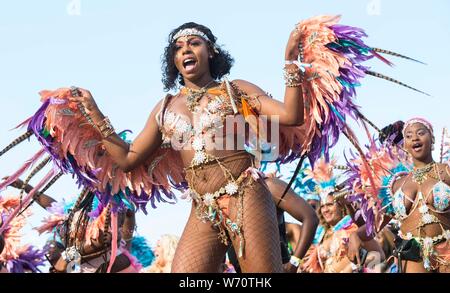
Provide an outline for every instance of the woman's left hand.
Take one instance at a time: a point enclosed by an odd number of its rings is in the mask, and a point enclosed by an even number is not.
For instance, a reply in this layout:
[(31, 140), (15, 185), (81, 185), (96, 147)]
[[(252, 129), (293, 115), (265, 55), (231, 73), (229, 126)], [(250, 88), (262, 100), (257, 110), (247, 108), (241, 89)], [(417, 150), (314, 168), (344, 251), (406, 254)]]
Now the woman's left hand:
[(300, 28), (296, 25), (295, 29), (292, 31), (289, 37), (285, 52), (285, 60), (297, 60), (299, 53), (299, 46), (298, 46), (301, 40)]

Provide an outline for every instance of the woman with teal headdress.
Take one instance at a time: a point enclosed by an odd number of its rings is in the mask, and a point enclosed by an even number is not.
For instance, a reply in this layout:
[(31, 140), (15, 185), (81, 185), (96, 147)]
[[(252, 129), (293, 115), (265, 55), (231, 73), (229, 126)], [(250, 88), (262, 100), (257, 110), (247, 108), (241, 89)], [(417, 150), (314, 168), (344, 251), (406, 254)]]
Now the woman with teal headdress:
[[(350, 273), (362, 269), (347, 257), (347, 245), (350, 234), (358, 229), (349, 213), (345, 203), (341, 200), (340, 193), (336, 188), (338, 178), (334, 176), (333, 171), (335, 167), (336, 161), (327, 162), (322, 158), (316, 164), (313, 170), (305, 170), (307, 180), (312, 179), (316, 185), (313, 192), (320, 197), (320, 205), (317, 211), (321, 224), (318, 228), (315, 235), (314, 244), (310, 249), (301, 268), (303, 272), (318, 273)], [(366, 256), (371, 253), (372, 255), (378, 251), (380, 260), (384, 258), (382, 250), (378, 243), (374, 240), (369, 242), (364, 243), (364, 247)]]

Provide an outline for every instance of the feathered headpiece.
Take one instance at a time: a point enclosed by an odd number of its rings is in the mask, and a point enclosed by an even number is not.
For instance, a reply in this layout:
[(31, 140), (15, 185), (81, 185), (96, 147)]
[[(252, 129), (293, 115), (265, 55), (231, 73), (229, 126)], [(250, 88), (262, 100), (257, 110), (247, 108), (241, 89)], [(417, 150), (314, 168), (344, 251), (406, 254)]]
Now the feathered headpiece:
[[(306, 162), (304, 162), (302, 168), (296, 177), (292, 186), (293, 190), (306, 201), (311, 200), (315, 200), (320, 202), (320, 196), (316, 192), (317, 183), (313, 179), (308, 177), (306, 173), (312, 167)], [(289, 182), (291, 180), (294, 173), (294, 171), (291, 171), (289, 176), (286, 178)]]
[(386, 145), (378, 146), (373, 139), (368, 147), (364, 158), (352, 154), (353, 158), (347, 159), (347, 164), (348, 170), (345, 174), (349, 177), (347, 184), (348, 189), (352, 191), (351, 195), (347, 197), (350, 201), (357, 202), (360, 204), (361, 215), (366, 223), (366, 231), (367, 235), (372, 235), (376, 229), (376, 225), (377, 221), (376, 216), (382, 213), (393, 213), (391, 204), (390, 183), (394, 177), (399, 174), (408, 170), (405, 166), (405, 162), (401, 160), (401, 156), (393, 155), (390, 145)]
[(322, 157), (315, 164), (313, 169), (306, 169), (305, 172), (306, 176), (305, 179), (310, 179), (314, 181), (316, 185), (315, 188), (314, 193), (320, 197), (321, 204), (323, 204), (327, 201), (327, 197), (333, 192), (334, 192), (337, 184), (337, 178), (334, 174), (334, 169), (336, 165), (336, 161), (337, 160), (333, 159), (328, 163), (324, 157)]

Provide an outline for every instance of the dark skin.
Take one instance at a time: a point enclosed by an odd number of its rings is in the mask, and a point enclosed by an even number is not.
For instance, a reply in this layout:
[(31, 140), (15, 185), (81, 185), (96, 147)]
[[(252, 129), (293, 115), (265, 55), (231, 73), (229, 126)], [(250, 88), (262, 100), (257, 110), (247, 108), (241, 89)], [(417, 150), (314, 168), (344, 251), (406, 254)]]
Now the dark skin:
[[(116, 164), (125, 172), (132, 170), (144, 162), (162, 143), (161, 135), (155, 118), (161, 107), (161, 100), (152, 111), (148, 120), (142, 131), (130, 145), (125, 143), (116, 133), (101, 141)], [(214, 85), (210, 72), (208, 59), (215, 53), (204, 39), (196, 36), (190, 36), (177, 39), (177, 50), (174, 58), (174, 62), (184, 81), (187, 88), (198, 89), (208, 84)], [(302, 91), (300, 87), (286, 87), (284, 102), (278, 101), (270, 97), (259, 87), (249, 82), (242, 80), (235, 80), (234, 83), (246, 93), (259, 96), (260, 108), (260, 114), (269, 116), (274, 115), (278, 116), (281, 125), (298, 126), (304, 123)], [(81, 103), (97, 125), (101, 123), (104, 117), (94, 100), (90, 92), (84, 89), (80, 89), (82, 97), (74, 97), (70, 99), (72, 102)], [(186, 106), (186, 95), (178, 94), (171, 104), (171, 111), (183, 115), (192, 121), (192, 114)], [(300, 36), (292, 32), (286, 47), (285, 60), (295, 60), (298, 55), (298, 46)], [(189, 166), (194, 154), (193, 150), (180, 150), (181, 156), (185, 167)], [(216, 156), (221, 156), (236, 152), (236, 150), (215, 150), (211, 153)], [(188, 59), (196, 60), (194, 68), (186, 68), (183, 62)], [(199, 102), (202, 108), (207, 104), (208, 98), (205, 94)], [(292, 69), (295, 65), (287, 66)]]
[[(162, 135), (156, 119), (161, 107), (162, 99), (151, 112), (146, 124), (141, 132), (130, 145), (126, 143), (115, 133), (101, 140), (110, 157), (122, 171), (128, 172), (139, 166), (149, 158), (162, 144)], [(211, 44), (206, 40), (198, 36), (192, 35), (191, 36), (181, 37), (176, 40), (176, 50), (173, 61), (186, 87), (194, 90), (218, 85), (212, 77), (209, 65), (209, 60), (215, 54)], [(249, 95), (258, 96), (259, 106), (258, 113), (267, 116), (276, 115), (280, 124), (288, 126), (301, 126), (304, 122), (304, 112), (303, 93), (301, 87), (286, 87), (283, 102), (271, 98), (259, 87), (247, 81), (235, 79), (234, 84)], [(79, 89), (82, 97), (73, 97), (69, 101), (82, 104), (95, 124), (101, 125), (104, 117), (94, 100), (91, 93), (84, 89)], [(189, 110), (187, 100), (188, 94), (180, 92), (171, 99), (168, 110), (189, 120), (191, 125), (195, 125), (194, 114)], [(285, 55), (285, 60), (296, 60), (299, 54), (298, 46), (301, 36), (294, 30), (290, 35), (286, 46)], [(188, 144), (188, 148), (184, 148), (179, 151), (183, 167), (189, 167), (196, 153)], [(242, 150), (234, 147), (225, 150), (214, 148), (208, 149), (206, 153), (216, 157), (221, 157), (235, 154)], [(215, 97), (206, 93), (198, 99), (198, 106), (202, 113), (210, 99)], [(234, 135), (245, 135), (245, 128), (234, 131)], [(298, 70), (295, 64), (287, 65), (287, 69)], [(183, 238), (178, 246), (183, 248)], [(193, 61), (190, 65), (186, 62), (190, 60)], [(244, 118), (239, 114), (235, 114), (240, 118)], [(223, 176), (220, 172), (217, 176)], [(249, 267), (249, 272), (253, 269)]]
[[(127, 210), (124, 218), (124, 222), (121, 228), (122, 237), (126, 242), (126, 248), (130, 249), (131, 245), (131, 241), (135, 224), (135, 215), (131, 210)], [(86, 254), (90, 254), (96, 252), (98, 249), (103, 247), (103, 233), (101, 230), (98, 239), (91, 239), (92, 245), (83, 247)], [(53, 202), (56, 202), (56, 200), (49, 196), (45, 194), (39, 194), (35, 199), (38, 204), (45, 209), (49, 208)], [(64, 271), (66, 269), (67, 263), (60, 257), (54, 266), (56, 270), (60, 271)], [(11, 186), (16, 188), (21, 189), (23, 185), (23, 181), (19, 179), (11, 184)], [(34, 187), (28, 184), (24, 188), (25, 193), (29, 193)], [(111, 237), (109, 234), (106, 241), (110, 241)]]
[[(315, 232), (319, 222), (319, 220), (314, 210), (305, 200), (300, 197), (290, 188), (280, 203), (281, 196), (288, 185), (287, 183), (277, 178), (266, 178), (265, 181), (268, 186), (275, 204), (279, 203), (277, 211), (278, 211), (278, 222), (282, 221), (283, 212), (286, 212), (298, 221), (302, 223), (301, 229), (302, 233), (295, 238), (299, 239), (293, 244), (294, 251), (293, 255), (301, 259), (304, 257), (310, 246), (314, 238)], [(285, 264), (285, 271), (291, 273), (296, 273), (298, 268), (289, 263)], [(290, 231), (295, 234), (295, 231)]]
[[(434, 139), (431, 132), (421, 123), (414, 123), (405, 129), (404, 148), (412, 157), (415, 168), (422, 168), (433, 162), (432, 151), (432, 146)], [(414, 182), (409, 174), (400, 178), (393, 184), (392, 192), (393, 194), (401, 187), (407, 197), (414, 201), (420, 189), (425, 196), (430, 194), (432, 187), (439, 181), (433, 178), (428, 178), (421, 186)], [(363, 224), (357, 231), (350, 236), (349, 249), (349, 257), (359, 258), (357, 251), (361, 245), (361, 242), (372, 238), (371, 236), (367, 236), (365, 232), (366, 227)], [(434, 171), (436, 178), (440, 177), (445, 184), (450, 185), (450, 169), (448, 165), (437, 163)], [(422, 264), (409, 261), (404, 272), (426, 272)], [(393, 218), (383, 214), (379, 230), (381, 231)], [(412, 206), (412, 202), (406, 199), (404, 203), (407, 212), (409, 212)], [(426, 202), (432, 205), (434, 200), (430, 195)], [(448, 217), (450, 216), (447, 212), (445, 215)]]

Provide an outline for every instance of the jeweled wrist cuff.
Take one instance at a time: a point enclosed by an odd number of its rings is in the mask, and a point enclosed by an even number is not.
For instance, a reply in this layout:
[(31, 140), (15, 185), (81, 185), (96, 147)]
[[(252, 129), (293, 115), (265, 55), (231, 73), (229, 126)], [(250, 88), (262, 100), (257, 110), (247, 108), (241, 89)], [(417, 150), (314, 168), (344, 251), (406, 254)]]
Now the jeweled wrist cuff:
[(101, 134), (104, 139), (115, 133), (115, 130), (110, 121), (108, 117), (105, 117), (97, 126)]
[(68, 248), (60, 254), (63, 260), (67, 263), (69, 263), (74, 260), (77, 261), (81, 259), (81, 256), (74, 246)]
[(303, 262), (303, 260), (293, 255), (290, 258), (290, 262), (289, 260), (290, 264), (291, 264), (296, 267), (299, 267)]

